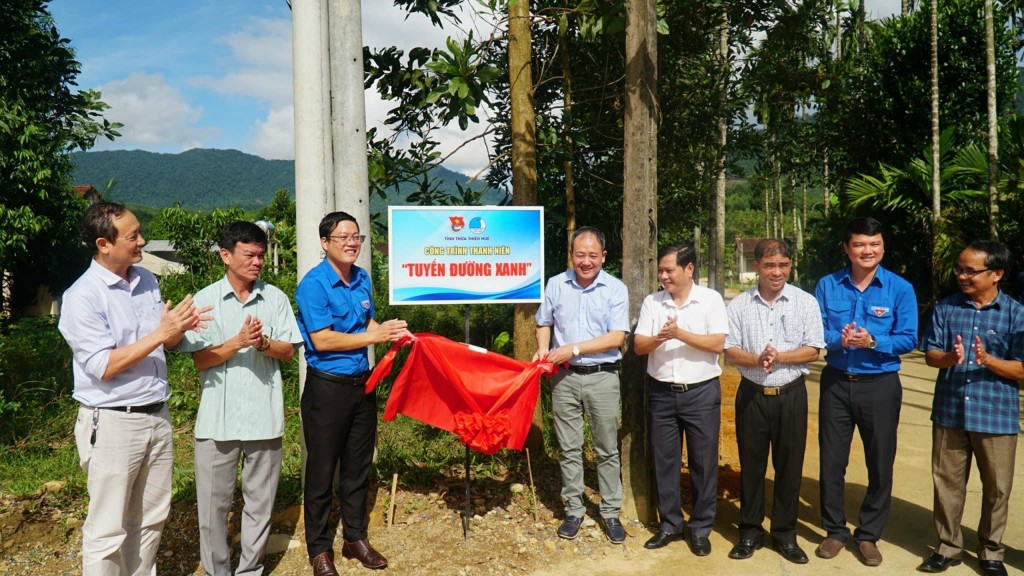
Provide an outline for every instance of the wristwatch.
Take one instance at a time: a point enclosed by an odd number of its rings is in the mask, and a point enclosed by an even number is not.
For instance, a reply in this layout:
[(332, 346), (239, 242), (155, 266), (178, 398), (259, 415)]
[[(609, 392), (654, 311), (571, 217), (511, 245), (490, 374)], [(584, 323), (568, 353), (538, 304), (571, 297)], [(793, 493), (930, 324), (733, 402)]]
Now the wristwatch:
[(581, 352), (578, 346), (579, 345), (574, 344), (572, 350), (573, 357), (579, 356)]
[(260, 352), (265, 352), (270, 346), (271, 340), (267, 335), (263, 334), (260, 341), (259, 345), (256, 346), (256, 350)]
[(870, 339), (868, 346), (869, 349), (875, 349), (877, 345), (877, 341), (873, 335), (872, 336), (871, 334)]

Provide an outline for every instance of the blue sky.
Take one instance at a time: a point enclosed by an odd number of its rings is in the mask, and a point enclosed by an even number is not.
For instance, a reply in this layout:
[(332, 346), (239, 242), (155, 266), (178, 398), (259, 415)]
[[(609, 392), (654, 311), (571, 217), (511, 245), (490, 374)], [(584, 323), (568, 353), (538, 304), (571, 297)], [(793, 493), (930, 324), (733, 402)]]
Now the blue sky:
[[(291, 69), (291, 18), (285, 0), (178, 0), (173, 2), (146, 0), (54, 0), (48, 5), (62, 35), (70, 39), (82, 66), (79, 87), (99, 89), (110, 108), (105, 117), (125, 124), (123, 137), (112, 143), (103, 139), (95, 149), (140, 149), (159, 152), (178, 152), (192, 148), (233, 148), (267, 158), (290, 159), (294, 157)], [(448, 34), (431, 26), (428, 19), (417, 16), (407, 18), (388, 0), (362, 0), (363, 43), (371, 46), (396, 45), (405, 49), (415, 45), (440, 46)], [(448, 161), (449, 168), (472, 174), (486, 164), (486, 151), (480, 146), (467, 146)], [(439, 139), (443, 150), (451, 150), (485, 128), (472, 126), (466, 134), (453, 127), (442, 132)], [(379, 125), (389, 105), (367, 92), (367, 122), (369, 126)], [(899, 10), (899, 0), (867, 0), (867, 9), (877, 18)], [(478, 20), (476, 37), (489, 34)]]

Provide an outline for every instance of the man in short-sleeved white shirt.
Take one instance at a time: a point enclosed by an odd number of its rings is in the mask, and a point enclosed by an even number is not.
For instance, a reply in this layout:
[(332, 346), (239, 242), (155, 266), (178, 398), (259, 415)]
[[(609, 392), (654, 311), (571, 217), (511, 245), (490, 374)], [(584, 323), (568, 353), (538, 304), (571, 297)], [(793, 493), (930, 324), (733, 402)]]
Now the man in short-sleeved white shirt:
[(649, 549), (659, 548), (684, 537), (680, 490), (681, 440), (685, 434), (690, 473), (693, 509), (689, 523), (691, 549), (697, 555), (704, 556), (711, 552), (709, 537), (715, 521), (721, 393), (719, 379), (721, 369), (717, 362), (729, 330), (724, 302), (720, 294), (694, 282), (697, 269), (696, 252), (691, 244), (679, 244), (661, 248), (658, 257), (658, 278), (664, 289), (648, 296), (643, 303), (634, 337), (634, 351), (639, 355), (648, 355), (649, 397), (652, 452), (654, 456), (660, 519), (659, 531), (644, 544)]

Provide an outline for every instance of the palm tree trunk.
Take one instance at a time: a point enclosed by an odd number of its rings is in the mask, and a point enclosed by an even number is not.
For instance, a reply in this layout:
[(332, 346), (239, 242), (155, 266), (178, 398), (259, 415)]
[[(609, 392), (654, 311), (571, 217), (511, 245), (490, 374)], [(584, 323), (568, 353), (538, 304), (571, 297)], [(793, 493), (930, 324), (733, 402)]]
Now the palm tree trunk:
[(993, 0), (984, 0), (984, 10), (986, 41), (986, 77), (988, 136), (988, 146), (987, 153), (988, 165), (989, 235), (992, 240), (998, 240), (999, 201), (998, 194), (998, 127), (995, 58)]
[(730, 70), (729, 59), (729, 24), (727, 7), (723, 5), (719, 30), (718, 62), (719, 80), (719, 94), (717, 126), (718, 130), (718, 145), (717, 174), (714, 198), (714, 237), (715, 241), (714, 268), (714, 283), (713, 288), (724, 294), (725, 284), (725, 209), (726, 187), (726, 169), (728, 134), (728, 97)]
[(941, 221), (940, 149), (939, 93), (938, 34), (938, 0), (929, 0), (930, 16), (930, 63), (931, 85), (930, 97), (931, 111), (931, 155), (932, 159), (931, 174), (932, 207), (931, 216), (932, 302), (937, 299), (939, 290), (938, 267), (936, 260)]

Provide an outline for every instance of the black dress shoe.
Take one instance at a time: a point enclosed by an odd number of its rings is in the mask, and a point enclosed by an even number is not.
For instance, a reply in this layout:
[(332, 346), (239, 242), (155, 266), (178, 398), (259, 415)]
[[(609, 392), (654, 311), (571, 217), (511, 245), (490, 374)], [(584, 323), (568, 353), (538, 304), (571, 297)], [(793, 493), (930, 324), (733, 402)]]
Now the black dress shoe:
[(805, 552), (794, 542), (786, 542), (782, 543), (776, 542), (774, 545), (775, 550), (781, 554), (786, 559), (791, 562), (798, 564), (806, 564), (809, 560)]
[(659, 530), (655, 535), (645, 542), (644, 547), (648, 549), (656, 549), (661, 548), (674, 541), (678, 541), (683, 539), (683, 535), (680, 533), (674, 534), (665, 532)]
[(753, 556), (755, 550), (763, 548), (763, 541), (751, 539), (741, 539), (732, 549), (727, 556), (732, 559), (747, 559)]
[(961, 560), (957, 558), (953, 558), (945, 556), (935, 551), (916, 569), (921, 572), (934, 573), (939, 573), (943, 572), (949, 567), (961, 564)]
[(693, 536), (690, 539), (690, 548), (694, 555), (701, 556), (708, 556), (711, 552), (711, 545), (710, 541), (707, 537)]
[(1003, 561), (993, 560), (980, 560), (980, 566), (983, 573), (987, 576), (1008, 576)]

